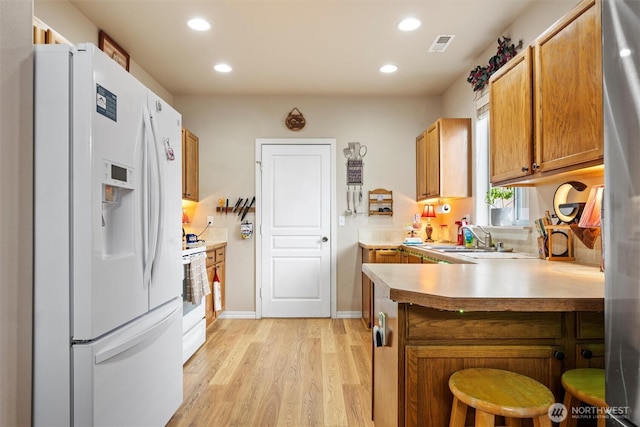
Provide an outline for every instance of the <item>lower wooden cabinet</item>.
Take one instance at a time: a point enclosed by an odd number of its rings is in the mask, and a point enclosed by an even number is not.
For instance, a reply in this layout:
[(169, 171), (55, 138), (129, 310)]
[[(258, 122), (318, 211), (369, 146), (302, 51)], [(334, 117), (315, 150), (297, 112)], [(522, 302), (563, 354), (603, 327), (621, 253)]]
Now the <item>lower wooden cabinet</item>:
[[(206, 264), (208, 278), (212, 293), (205, 298), (205, 314), (207, 326), (209, 326), (220, 314), (225, 308), (225, 254), (226, 246), (214, 247), (208, 250)], [(214, 307), (213, 299), (215, 290), (214, 287), (214, 280), (216, 271), (220, 282), (221, 304), (221, 309), (216, 311)]]
[(554, 346), (500, 345), (483, 346), (479, 345), (468, 346), (464, 345), (430, 346), (406, 346), (405, 409), (405, 425), (410, 426), (428, 425), (433, 426), (448, 426), (453, 397), (448, 386), (449, 377), (458, 370), (476, 367), (486, 367), (509, 370), (531, 377), (544, 384), (555, 387), (554, 394), (558, 396), (557, 386), (561, 373), (562, 364), (554, 355), (558, 349)]
[(474, 367), (487, 367), (510, 370), (533, 378), (550, 388), (558, 401), (562, 402), (563, 392), (560, 380), (562, 373), (569, 369), (588, 366), (598, 367), (604, 363), (604, 338), (603, 331), (604, 317), (602, 313), (552, 312), (480, 312), (442, 311), (416, 305), (398, 303), (390, 299), (388, 288), (373, 283), (373, 312), (374, 326), (379, 326), (378, 314), (383, 313), (386, 320), (386, 342), (384, 346), (373, 344), (372, 359), (372, 415), (376, 427), (398, 426), (448, 427), (453, 397), (448, 386), (449, 376), (457, 370)]

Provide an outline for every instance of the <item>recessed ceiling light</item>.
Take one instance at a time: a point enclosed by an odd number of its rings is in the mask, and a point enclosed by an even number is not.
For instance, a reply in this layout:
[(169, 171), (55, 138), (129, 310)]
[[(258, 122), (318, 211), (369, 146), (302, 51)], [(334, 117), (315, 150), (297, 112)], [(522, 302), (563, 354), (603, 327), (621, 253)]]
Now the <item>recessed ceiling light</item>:
[(631, 55), (631, 50), (628, 48), (622, 48), (619, 53), (620, 57), (627, 57)]
[(214, 69), (219, 72), (223, 73), (227, 73), (232, 71), (232, 67), (227, 64), (222, 63), (214, 66)]
[(413, 31), (420, 27), (421, 25), (421, 21), (416, 18), (410, 17), (404, 19), (397, 24), (398, 29), (402, 31)]
[(386, 64), (379, 68), (380, 72), (385, 73), (392, 73), (397, 71), (398, 69), (399, 68), (395, 65), (391, 64)]
[(211, 24), (207, 21), (201, 18), (192, 18), (194, 19), (190, 19), (187, 23), (189, 27), (197, 31), (206, 31), (210, 29), (211, 28)]

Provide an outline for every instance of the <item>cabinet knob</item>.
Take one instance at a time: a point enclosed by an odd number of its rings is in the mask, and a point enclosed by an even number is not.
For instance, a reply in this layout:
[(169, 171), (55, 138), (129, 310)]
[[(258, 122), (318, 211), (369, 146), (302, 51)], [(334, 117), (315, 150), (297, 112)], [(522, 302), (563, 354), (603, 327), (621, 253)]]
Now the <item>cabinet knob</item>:
[(554, 351), (553, 356), (556, 360), (563, 360), (565, 357), (565, 353), (561, 351)]
[(326, 242), (328, 241), (328, 237), (324, 236), (322, 238), (322, 242)]
[(524, 172), (530, 171), (529, 170), (529, 168), (524, 166), (522, 168), (521, 166), (521, 171)]
[(540, 169), (540, 165), (536, 163), (533, 163), (532, 168), (534, 170), (538, 170)]
[(581, 355), (586, 359), (591, 359), (593, 356), (593, 354), (591, 350), (589, 349), (584, 349), (581, 351)]

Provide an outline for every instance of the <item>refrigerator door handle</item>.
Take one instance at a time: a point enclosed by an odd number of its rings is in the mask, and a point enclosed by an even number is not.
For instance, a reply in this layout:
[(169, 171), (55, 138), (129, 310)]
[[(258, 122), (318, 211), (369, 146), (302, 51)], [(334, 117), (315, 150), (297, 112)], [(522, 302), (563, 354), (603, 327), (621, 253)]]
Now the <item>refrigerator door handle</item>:
[(145, 288), (150, 284), (153, 265), (156, 254), (160, 221), (159, 215), (160, 207), (158, 189), (158, 171), (157, 152), (155, 144), (155, 137), (150, 114), (146, 104), (144, 104), (143, 109), (145, 128), (145, 146), (144, 167), (146, 170), (145, 194), (144, 201), (147, 208), (143, 216), (144, 222), (146, 223), (145, 230), (146, 237), (145, 244), (147, 250), (144, 257), (144, 268), (143, 281)]
[(174, 314), (183, 308), (179, 306), (157, 323), (145, 331), (132, 337), (124, 342), (121, 342), (109, 348), (107, 348), (95, 354), (95, 363), (99, 364), (108, 360), (124, 352), (145, 341), (155, 338), (161, 334), (169, 323)]
[[(164, 189), (163, 178), (164, 174), (162, 168), (162, 155), (164, 147), (163, 142), (158, 139), (156, 128), (155, 117), (150, 115), (150, 120), (153, 151), (154, 155), (153, 160), (155, 168), (157, 172), (154, 182), (154, 190), (157, 207), (155, 211), (156, 215), (156, 221), (155, 236), (153, 248), (151, 271), (151, 278), (155, 277), (156, 266), (159, 261), (159, 256), (163, 240), (163, 235), (164, 229), (161, 225), (164, 221)], [(154, 280), (150, 281), (153, 285)]]

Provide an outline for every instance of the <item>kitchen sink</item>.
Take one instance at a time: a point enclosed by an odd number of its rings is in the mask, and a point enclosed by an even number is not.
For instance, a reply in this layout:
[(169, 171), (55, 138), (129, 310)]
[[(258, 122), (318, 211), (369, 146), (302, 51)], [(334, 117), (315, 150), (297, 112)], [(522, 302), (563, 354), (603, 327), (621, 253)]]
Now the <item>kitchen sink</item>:
[(466, 253), (471, 252), (495, 252), (495, 250), (483, 248), (476, 248), (456, 247), (449, 247), (447, 248), (435, 249), (441, 252)]
[(422, 249), (426, 249), (441, 252), (463, 253), (474, 252), (494, 252), (495, 250), (483, 248), (469, 248), (461, 246), (443, 245), (431, 245), (425, 244), (420, 246)]

